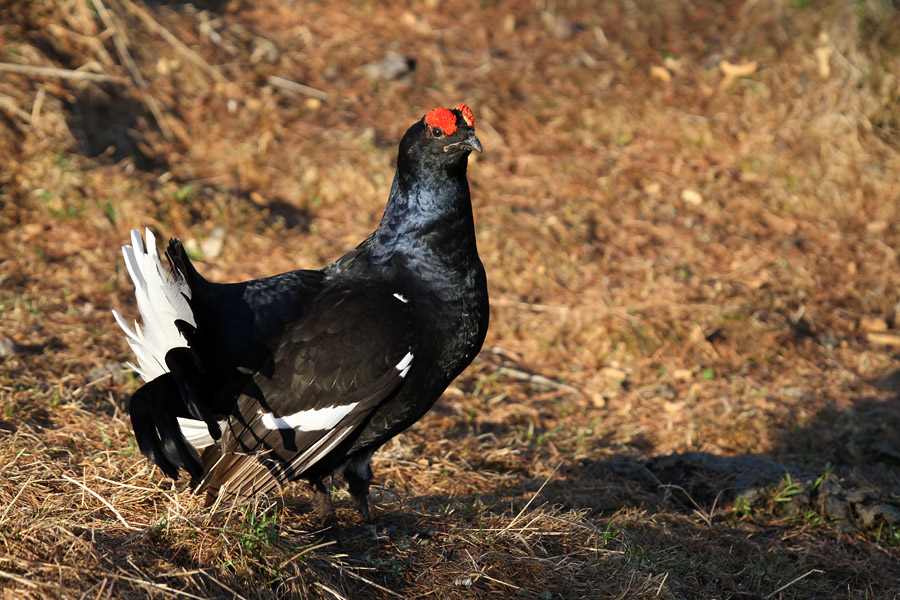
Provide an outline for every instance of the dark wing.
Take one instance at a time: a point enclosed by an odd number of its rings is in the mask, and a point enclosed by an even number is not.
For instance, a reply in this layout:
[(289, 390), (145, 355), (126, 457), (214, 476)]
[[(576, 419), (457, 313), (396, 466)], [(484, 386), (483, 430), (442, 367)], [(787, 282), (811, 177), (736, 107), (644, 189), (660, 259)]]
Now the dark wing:
[(218, 446), (207, 449), (203, 459), (208, 472), (198, 490), (215, 497), (223, 487), (228, 493), (244, 496), (272, 490), (280, 484), (299, 478), (323, 460), (333, 469), (340, 463), (342, 444), (349, 445), (373, 410), (401, 387), (410, 368), (415, 368), (420, 333), (414, 310), (402, 295), (381, 284), (357, 284), (350, 286), (330, 286), (313, 301), (301, 318), (286, 329), (274, 353), (270, 377), (258, 372), (239, 399)]
[(271, 342), (277, 339), (288, 324), (296, 320), (305, 309), (308, 302), (318, 294), (324, 286), (324, 273), (318, 270), (299, 270), (240, 283), (222, 284), (209, 282), (196, 271), (180, 241), (172, 239), (166, 252), (174, 271), (184, 278), (191, 291), (188, 301), (197, 324), (195, 329), (184, 323), (181, 327), (200, 366), (205, 373), (238, 366), (254, 370), (268, 357)]

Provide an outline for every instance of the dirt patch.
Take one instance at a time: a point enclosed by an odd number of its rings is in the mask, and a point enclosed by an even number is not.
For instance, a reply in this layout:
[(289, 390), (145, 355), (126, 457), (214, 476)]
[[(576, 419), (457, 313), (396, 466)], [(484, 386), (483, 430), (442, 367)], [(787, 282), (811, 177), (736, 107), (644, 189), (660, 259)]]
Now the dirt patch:
[[(900, 484), (898, 349), (900, 178), (898, 11), (890, 2), (722, 2), (500, 3), (415, 2), (402, 7), (363, 2), (308, 4), (235, 1), (169, 4), (85, 0), (20, 2), (0, 3), (0, 279), (0, 578), (4, 597), (235, 597), (890, 598), (899, 595), (897, 497)], [(300, 484), (281, 497), (211, 513), (137, 454), (123, 405), (138, 384), (122, 365), (130, 356), (109, 312), (137, 313), (119, 249), (133, 226), (184, 239), (206, 277), (232, 281), (328, 263), (368, 235), (382, 214), (401, 133), (430, 108), (462, 101), (473, 107), (485, 151), (469, 167), (481, 251), (492, 295), (492, 322), (484, 353), (426, 417), (375, 456), (380, 529), (357, 528), (348, 501), (339, 495), (339, 518), (350, 525), (340, 546), (322, 538)]]

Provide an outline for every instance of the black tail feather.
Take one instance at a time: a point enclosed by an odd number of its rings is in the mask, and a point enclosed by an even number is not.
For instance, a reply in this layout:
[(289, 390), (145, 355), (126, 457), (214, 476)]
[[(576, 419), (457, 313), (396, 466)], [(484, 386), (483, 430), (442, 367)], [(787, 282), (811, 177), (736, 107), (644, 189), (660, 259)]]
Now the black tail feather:
[(201, 281), (205, 281), (194, 267), (181, 241), (176, 238), (171, 238), (166, 251), (166, 255), (173, 270), (184, 277), (189, 287), (193, 290)]
[(142, 386), (132, 397), (129, 404), (129, 410), (136, 440), (141, 451), (147, 458), (159, 466), (167, 476), (177, 480), (179, 467), (186, 470), (195, 481), (202, 477), (202, 467), (198, 453), (185, 439), (177, 422), (177, 416), (188, 416), (179, 402), (180, 398), (178, 386), (171, 374), (165, 374)]

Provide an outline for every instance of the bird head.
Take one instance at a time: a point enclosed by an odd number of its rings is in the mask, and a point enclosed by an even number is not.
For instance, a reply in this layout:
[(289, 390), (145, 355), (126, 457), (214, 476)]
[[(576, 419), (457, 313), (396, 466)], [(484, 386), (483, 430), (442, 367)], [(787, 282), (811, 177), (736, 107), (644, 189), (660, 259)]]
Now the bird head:
[(406, 159), (422, 165), (444, 165), (448, 166), (463, 163), (472, 150), (482, 152), (482, 144), (475, 134), (473, 113), (469, 107), (459, 103), (455, 109), (440, 107), (428, 111), (421, 120), (411, 126), (400, 143), (400, 160)]

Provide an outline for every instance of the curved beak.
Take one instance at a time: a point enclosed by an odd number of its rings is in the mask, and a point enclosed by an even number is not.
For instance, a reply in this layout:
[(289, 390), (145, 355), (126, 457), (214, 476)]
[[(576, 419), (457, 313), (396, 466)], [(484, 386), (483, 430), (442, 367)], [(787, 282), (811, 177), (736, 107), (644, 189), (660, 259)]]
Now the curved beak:
[(470, 129), (466, 138), (462, 141), (447, 145), (443, 149), (445, 153), (453, 149), (458, 148), (472, 150), (479, 152), (479, 153), (483, 151), (483, 147), (480, 141), (475, 134), (474, 129)]

